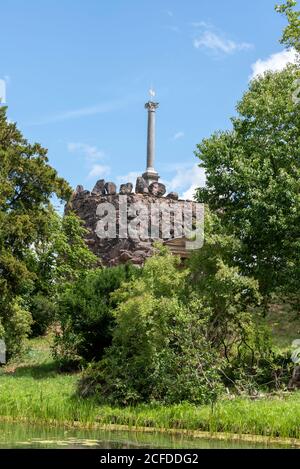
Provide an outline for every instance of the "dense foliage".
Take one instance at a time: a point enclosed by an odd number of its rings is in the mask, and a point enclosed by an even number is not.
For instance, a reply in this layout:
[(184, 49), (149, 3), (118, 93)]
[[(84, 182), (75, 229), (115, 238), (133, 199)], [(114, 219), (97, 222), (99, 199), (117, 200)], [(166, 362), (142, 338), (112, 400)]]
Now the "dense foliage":
[(218, 216), (210, 214), (207, 209), (205, 227), (205, 242), (203, 248), (195, 253), (190, 259), (191, 279), (192, 287), (209, 313), (208, 338), (212, 346), (224, 359), (220, 370), (224, 384), (238, 392), (258, 392), (259, 388), (272, 389), (287, 385), (289, 377), (290, 357), (275, 350), (271, 340), (270, 332), (266, 325), (261, 305), (262, 301), (258, 283), (254, 278), (244, 276), (235, 264), (235, 259), (238, 254), (241, 243), (232, 235), (228, 235)]
[(104, 349), (111, 345), (113, 325), (115, 321), (113, 313), (116, 303), (111, 294), (125, 282), (139, 274), (139, 270), (128, 265), (82, 272), (78, 279), (66, 286), (59, 296), (57, 304), (57, 319), (59, 326), (55, 339), (53, 351), (55, 357), (62, 368), (74, 368), (86, 362), (101, 359)]
[(206, 171), (207, 177), (207, 186), (198, 190), (198, 200), (208, 204), (212, 211), (217, 213), (224, 227), (240, 241), (240, 247), (235, 257), (236, 265), (240, 266), (242, 274), (254, 276), (259, 282), (261, 291), (265, 297), (279, 287), (290, 293), (297, 291), (300, 278), (300, 158), (300, 107), (292, 99), (295, 88), (295, 80), (300, 76), (298, 66), (289, 66), (283, 71), (274, 73), (270, 72), (252, 81), (242, 100), (237, 106), (238, 116), (232, 120), (234, 130), (216, 133), (198, 145), (197, 155)]
[(85, 230), (81, 221), (71, 212), (63, 218), (56, 214), (51, 204), (51, 197), (55, 195), (63, 200), (68, 200), (72, 190), (63, 179), (59, 178), (55, 170), (48, 164), (47, 151), (38, 144), (31, 145), (22, 136), (15, 124), (7, 122), (5, 108), (0, 108), (0, 338), (5, 340), (8, 358), (23, 351), (25, 338), (30, 334), (44, 334), (49, 324), (54, 321), (58, 293), (64, 289), (84, 271), (96, 265), (97, 259), (89, 250), (84, 241)]
[(112, 345), (107, 351), (103, 360), (86, 371), (80, 383), (79, 391), (83, 396), (95, 392), (99, 399), (122, 405), (153, 401), (168, 403), (187, 401), (197, 403), (211, 402), (215, 400), (220, 390), (220, 379), (218, 371), (219, 358), (207, 339), (208, 321), (209, 315), (197, 297), (186, 301), (187, 270), (178, 270), (178, 259), (167, 252), (160, 251), (157, 255), (148, 260), (139, 277), (123, 284), (112, 296), (118, 305), (115, 311), (116, 322)]
[(247, 340), (248, 332), (252, 331), (253, 323), (253, 312), (256, 308), (259, 314), (259, 307), (261, 303), (258, 282), (252, 278), (244, 276), (234, 264), (234, 260), (240, 248), (240, 242), (232, 235), (228, 235), (216, 215), (211, 215), (207, 209), (205, 220), (205, 240), (203, 248), (193, 254), (189, 263), (192, 277), (191, 288), (201, 299), (206, 308), (210, 311), (210, 324), (209, 337), (215, 347), (226, 356), (232, 355), (230, 351)]
[(56, 171), (48, 164), (47, 151), (38, 144), (29, 144), (17, 129), (15, 124), (7, 122), (5, 108), (1, 107), (0, 112), (0, 322), (1, 336), (6, 341), (8, 356), (22, 349), (22, 344), (30, 329), (31, 318), (26, 303), (22, 299), (34, 286), (37, 276), (31, 269), (27, 261), (34, 244), (47, 237), (49, 230), (48, 218), (51, 210), (50, 199), (53, 194), (64, 200), (70, 195), (70, 188), (64, 180), (58, 177)]
[(58, 297), (62, 293), (83, 274), (88, 270), (96, 267), (99, 262), (95, 255), (89, 250), (85, 243), (84, 238), (87, 230), (82, 226), (82, 222), (73, 212), (69, 212), (63, 217), (53, 212), (49, 216), (49, 231), (48, 235), (34, 245), (34, 248), (29, 251), (27, 260), (31, 270), (36, 276), (34, 287), (29, 293), (26, 298), (27, 303), (33, 318), (32, 335), (39, 335), (45, 333), (50, 324), (54, 322), (56, 315)]
[(280, 42), (289, 48), (294, 48), (300, 54), (300, 11), (294, 10), (297, 5), (297, 0), (285, 0), (287, 1), (283, 4), (276, 6), (276, 10), (280, 13), (284, 14), (288, 20), (288, 24), (284, 31)]
[[(287, 360), (280, 359), (273, 350), (268, 332), (257, 319), (260, 296), (258, 289), (258, 282), (241, 274), (238, 269), (227, 264), (232, 257), (233, 247), (237, 244), (233, 237), (225, 236), (217, 219), (208, 214), (205, 246), (191, 258), (190, 269), (178, 269), (179, 260), (160, 247), (157, 254), (146, 262), (139, 277), (123, 284), (112, 296), (117, 305), (114, 313), (116, 320), (112, 344), (105, 352), (103, 359), (86, 370), (79, 384), (79, 391), (82, 396), (96, 394), (100, 401), (123, 405), (150, 401), (169, 403), (187, 401), (197, 403), (212, 402), (216, 399), (224, 384), (238, 391), (257, 391), (259, 386), (275, 387), (287, 381)], [(258, 309), (253, 316), (253, 308)]]

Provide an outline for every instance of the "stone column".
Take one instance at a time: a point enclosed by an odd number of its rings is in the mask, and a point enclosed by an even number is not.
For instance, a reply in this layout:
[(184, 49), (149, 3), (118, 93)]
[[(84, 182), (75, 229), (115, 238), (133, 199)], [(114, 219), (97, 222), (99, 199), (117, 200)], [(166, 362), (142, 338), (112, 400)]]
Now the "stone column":
[(147, 142), (147, 167), (146, 171), (143, 175), (143, 177), (146, 181), (148, 185), (153, 182), (157, 182), (159, 178), (158, 173), (154, 170), (155, 147), (155, 112), (159, 105), (160, 104), (150, 101), (145, 104), (145, 107), (148, 111), (148, 119)]

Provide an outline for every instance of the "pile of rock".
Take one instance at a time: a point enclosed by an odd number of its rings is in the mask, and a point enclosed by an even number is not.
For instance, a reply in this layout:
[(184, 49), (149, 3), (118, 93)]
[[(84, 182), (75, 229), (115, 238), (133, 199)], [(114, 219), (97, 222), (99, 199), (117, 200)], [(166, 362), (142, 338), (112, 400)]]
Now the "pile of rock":
[[(117, 195), (117, 188), (115, 183), (111, 182), (107, 182), (103, 179), (97, 181), (91, 193), (84, 189), (83, 185), (78, 185), (74, 194), (73, 197), (81, 196), (86, 196), (90, 195), (94, 196), (111, 195)], [(136, 181), (135, 192), (136, 194), (151, 195), (157, 197), (163, 197), (166, 192), (166, 188), (164, 184), (157, 182), (153, 182), (148, 186), (146, 180), (142, 177), (138, 177)], [(118, 193), (121, 195), (128, 195), (133, 193), (133, 184), (129, 182), (125, 184), (121, 184)], [(180, 198), (176, 192), (170, 192), (166, 197), (174, 200), (178, 200)]]
[[(92, 191), (86, 191), (82, 185), (78, 185), (69, 203), (66, 207), (65, 211), (73, 210), (83, 220), (88, 231), (86, 238), (87, 245), (101, 260), (104, 265), (111, 266), (130, 261), (136, 265), (143, 265), (146, 259), (153, 254), (153, 245), (154, 239), (151, 239), (151, 229), (148, 237), (144, 239), (126, 238), (99, 238), (96, 231), (98, 220), (97, 209), (100, 205), (108, 202), (115, 207), (117, 223), (117, 232), (119, 232), (121, 221), (119, 218), (119, 195), (127, 195), (128, 217), (129, 222), (137, 216), (129, 212), (133, 205), (142, 201), (148, 208), (150, 218), (150, 205), (156, 203), (158, 198), (165, 205), (171, 209), (174, 205), (173, 213), (178, 204), (183, 205), (188, 202), (180, 200), (176, 192), (171, 192), (166, 195), (166, 188), (164, 184), (157, 182), (153, 182), (148, 185), (146, 180), (142, 177), (138, 177), (136, 181), (135, 192), (132, 183), (121, 184), (118, 191), (116, 185), (112, 182), (107, 182), (103, 179), (97, 181)], [(192, 206), (193, 211), (195, 203), (189, 202)], [(144, 221), (149, 227), (149, 220)], [(175, 223), (173, 214), (172, 223)]]

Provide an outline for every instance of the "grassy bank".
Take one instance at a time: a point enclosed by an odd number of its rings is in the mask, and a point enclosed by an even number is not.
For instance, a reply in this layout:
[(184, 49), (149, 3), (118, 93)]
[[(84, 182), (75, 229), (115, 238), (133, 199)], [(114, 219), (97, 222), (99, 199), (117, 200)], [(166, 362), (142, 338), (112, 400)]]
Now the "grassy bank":
[(76, 425), (86, 427), (97, 425), (101, 426), (109, 424), (170, 429), (181, 429), (201, 431), (261, 435), (261, 436), (300, 438), (300, 393), (257, 400), (242, 398), (220, 401), (213, 410), (208, 406), (197, 407), (187, 404), (176, 405), (167, 407), (154, 405), (141, 405), (134, 408), (114, 408), (107, 406), (100, 406), (91, 399), (87, 400), (78, 399), (74, 395), (78, 374), (62, 374), (58, 373), (51, 358), (49, 348), (49, 339), (31, 341), (31, 348), (25, 360), (20, 363), (11, 364), (0, 371), (0, 418), (36, 422), (41, 422), (54, 425)]

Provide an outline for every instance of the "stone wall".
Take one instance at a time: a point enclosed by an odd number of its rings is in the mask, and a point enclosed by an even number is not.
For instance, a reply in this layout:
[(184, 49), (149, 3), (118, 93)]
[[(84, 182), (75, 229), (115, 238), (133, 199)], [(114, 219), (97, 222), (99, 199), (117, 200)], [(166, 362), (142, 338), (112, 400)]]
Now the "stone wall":
[[(129, 261), (137, 265), (142, 265), (147, 257), (151, 256), (153, 252), (153, 244), (157, 239), (151, 237), (151, 222), (150, 217), (151, 211), (150, 207), (154, 204), (164, 207), (167, 211), (170, 210), (170, 236), (164, 239), (172, 239), (177, 232), (178, 224), (183, 225), (182, 219), (176, 217), (176, 210), (188, 207), (194, 215), (197, 203), (189, 201), (178, 200), (178, 195), (174, 192), (164, 196), (166, 190), (163, 184), (155, 182), (148, 187), (144, 179), (138, 177), (134, 193), (132, 183), (122, 184), (118, 193), (114, 183), (101, 180), (97, 182), (94, 188), (91, 192), (84, 190), (83, 186), (78, 186), (65, 210), (66, 212), (72, 210), (83, 220), (88, 231), (86, 241), (91, 250), (101, 259), (103, 265), (112, 266)], [(147, 232), (147, 236), (136, 238), (129, 237), (125, 238), (119, 238), (120, 225), (119, 196), (126, 196), (128, 223), (132, 222), (138, 215), (134, 208), (136, 204), (141, 202), (148, 210), (149, 216), (143, 219), (144, 228)], [(97, 234), (97, 226), (101, 216), (97, 215), (97, 207), (108, 202), (113, 205), (116, 211), (116, 226), (117, 238), (100, 238)], [(159, 237), (161, 241), (163, 237), (161, 224), (162, 214), (160, 211), (159, 220)]]

